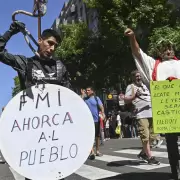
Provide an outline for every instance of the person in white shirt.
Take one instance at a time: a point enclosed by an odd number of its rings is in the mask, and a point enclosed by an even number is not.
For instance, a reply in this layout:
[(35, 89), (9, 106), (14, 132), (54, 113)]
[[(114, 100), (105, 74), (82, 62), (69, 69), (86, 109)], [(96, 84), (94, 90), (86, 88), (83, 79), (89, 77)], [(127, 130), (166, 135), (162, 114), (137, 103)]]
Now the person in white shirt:
[(117, 126), (121, 126), (121, 122), (120, 111), (118, 111), (117, 118), (116, 117), (117, 122)]
[(110, 139), (109, 126), (110, 121), (112, 117), (110, 115), (105, 121), (105, 134), (106, 140), (109, 140)]
[(173, 48), (173, 44), (169, 41), (163, 40), (159, 42), (156, 48), (157, 48), (157, 56), (159, 56), (159, 58), (155, 60), (153, 57), (149, 56), (140, 49), (139, 45), (136, 40), (134, 33), (131, 29), (127, 29), (125, 32), (125, 36), (129, 36), (130, 42), (131, 47), (133, 55), (137, 68), (141, 73), (143, 78), (145, 81), (145, 83), (149, 84), (150, 80), (154, 80), (159, 81), (169, 79), (170, 77), (174, 77), (175, 78), (180, 79), (180, 63), (175, 56), (175, 53)]
[[(118, 127), (119, 125), (121, 130), (121, 124), (122, 126), (121, 121), (120, 112), (119, 110), (116, 118), (117, 124)], [(118, 138), (122, 138), (122, 130), (121, 132)]]
[[(164, 39), (158, 43), (156, 48), (157, 50), (157, 54), (159, 58), (156, 61), (154, 58), (149, 56), (141, 50), (137, 41), (134, 33), (132, 29), (127, 28), (125, 32), (125, 35), (129, 37), (131, 49), (135, 60), (136, 65), (146, 83), (149, 84), (150, 80), (154, 80), (158, 81), (165, 80), (180, 79), (180, 61), (175, 57), (175, 53), (171, 42)], [(179, 152), (177, 142), (178, 138), (178, 134), (174, 133), (170, 133), (172, 134), (166, 134), (167, 150), (168, 152), (169, 162), (171, 166), (172, 178), (176, 180), (180, 178), (180, 176), (179, 171), (180, 173), (179, 164)]]
[(149, 90), (143, 82), (139, 71), (135, 70), (131, 72), (131, 75), (132, 83), (127, 86), (125, 95), (126, 96), (122, 97), (127, 105), (128, 104), (132, 106), (132, 113), (137, 122), (138, 126), (138, 132), (140, 136), (142, 143), (142, 151), (139, 153), (138, 158), (145, 161), (146, 162), (150, 165), (159, 165), (160, 163), (156, 158), (152, 156), (152, 153), (150, 147), (150, 141), (152, 138), (152, 115), (151, 98)]

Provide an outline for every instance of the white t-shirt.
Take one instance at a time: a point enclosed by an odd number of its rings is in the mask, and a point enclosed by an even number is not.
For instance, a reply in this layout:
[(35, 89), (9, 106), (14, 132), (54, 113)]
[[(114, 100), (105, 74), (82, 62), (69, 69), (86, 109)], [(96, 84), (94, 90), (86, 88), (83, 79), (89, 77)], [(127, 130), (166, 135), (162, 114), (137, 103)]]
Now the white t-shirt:
[(117, 125), (120, 126), (121, 126), (121, 118), (119, 114), (118, 114), (116, 119), (117, 121)]
[(105, 128), (109, 128), (109, 119), (107, 119), (106, 124), (105, 126), (107, 127)]
[[(164, 61), (160, 63), (159, 64), (157, 67), (157, 76), (156, 80), (165, 80), (170, 77), (175, 77), (179, 79), (180, 79), (180, 61), (179, 61), (172, 59), (173, 60)], [(141, 73), (145, 82), (148, 83), (149, 83), (150, 80), (152, 80), (152, 74), (155, 64), (155, 59), (149, 56), (140, 49), (141, 59), (142, 57), (142, 63), (134, 56), (135, 61), (137, 68)]]
[(119, 106), (124, 106), (124, 103), (125, 105), (123, 98), (122, 100), (119, 94)]
[(126, 90), (125, 97), (128, 97), (133, 95), (133, 90), (134, 88), (134, 93), (135, 95), (137, 91), (138, 91), (143, 94), (139, 97), (135, 98), (136, 99), (132, 101), (132, 102), (135, 107), (136, 112), (135, 115), (137, 119), (148, 118), (152, 118), (152, 111), (151, 98), (149, 90), (146, 85), (142, 84), (142, 87), (139, 87), (134, 84), (131, 84), (127, 86)]

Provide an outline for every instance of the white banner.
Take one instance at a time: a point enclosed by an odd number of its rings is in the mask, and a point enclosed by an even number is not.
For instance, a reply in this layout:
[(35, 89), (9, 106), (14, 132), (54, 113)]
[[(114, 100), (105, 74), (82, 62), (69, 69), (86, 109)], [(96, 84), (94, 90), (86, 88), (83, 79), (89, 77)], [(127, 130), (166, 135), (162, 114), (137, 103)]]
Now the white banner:
[(75, 93), (67, 88), (56, 85), (47, 84), (44, 89), (44, 85), (39, 85), (38, 88), (34, 86), (32, 88), (18, 94), (11, 100), (5, 108), (1, 116), (0, 123), (0, 145), (2, 153), (9, 165), (22, 176), (35, 180), (55, 180), (67, 177), (81, 167), (88, 157), (94, 142), (94, 123), (93, 118), (89, 109), (83, 100)]

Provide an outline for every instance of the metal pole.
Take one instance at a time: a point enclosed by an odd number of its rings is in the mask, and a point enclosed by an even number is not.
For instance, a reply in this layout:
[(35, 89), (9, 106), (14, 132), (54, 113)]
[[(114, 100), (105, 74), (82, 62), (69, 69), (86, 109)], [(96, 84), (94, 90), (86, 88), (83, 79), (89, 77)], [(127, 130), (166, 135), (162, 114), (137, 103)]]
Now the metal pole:
[(38, 17), (38, 40), (41, 36), (41, 17)]
[[(38, 16), (39, 14), (38, 19), (38, 40), (41, 36), (41, 18), (40, 14), (41, 12), (40, 11), (39, 2), (37, 2), (38, 12)], [(38, 0), (38, 1), (39, 1), (40, 0)]]

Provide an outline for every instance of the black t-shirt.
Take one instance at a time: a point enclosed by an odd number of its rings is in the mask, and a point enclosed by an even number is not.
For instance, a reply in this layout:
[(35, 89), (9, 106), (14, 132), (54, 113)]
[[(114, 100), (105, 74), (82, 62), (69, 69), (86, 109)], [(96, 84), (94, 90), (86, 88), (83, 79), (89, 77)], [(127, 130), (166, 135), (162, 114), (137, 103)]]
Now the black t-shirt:
[[(57, 72), (56, 59), (44, 60), (43, 60), (36, 56), (29, 58), (26, 57), (21, 55), (13, 55), (9, 53), (5, 50), (5, 46), (7, 42), (10, 38), (11, 36), (9, 32), (7, 31), (4, 36), (0, 36), (0, 61), (5, 64), (10, 66), (15, 70), (17, 71), (20, 81), (21, 89), (25, 89), (27, 88), (27, 84), (28, 62), (31, 61), (32, 63), (32, 72), (35, 76), (44, 77), (55, 77), (57, 76)], [(66, 68), (60, 60), (61, 72), (62, 79), (61, 77), (61, 82), (56, 82), (53, 84), (58, 84), (68, 88), (70, 88), (71, 85), (70, 84), (69, 75), (66, 69)], [(36, 83), (32, 81), (31, 84), (33, 85)]]

